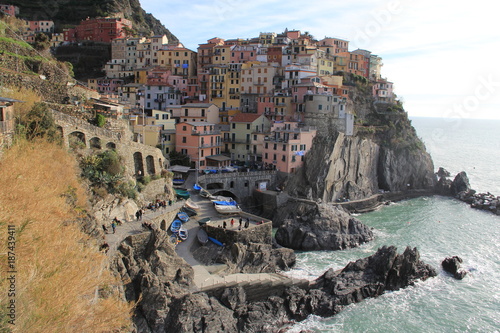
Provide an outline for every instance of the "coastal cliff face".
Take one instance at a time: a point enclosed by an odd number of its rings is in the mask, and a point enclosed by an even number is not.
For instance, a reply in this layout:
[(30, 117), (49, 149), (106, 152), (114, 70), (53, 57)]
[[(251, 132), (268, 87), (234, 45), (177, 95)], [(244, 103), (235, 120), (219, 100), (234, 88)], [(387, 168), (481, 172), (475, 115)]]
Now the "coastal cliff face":
[(348, 137), (341, 133), (325, 137), (319, 137), (315, 140), (313, 148), (308, 154), (303, 168), (298, 171), (296, 175), (292, 177), (287, 185), (287, 191), (294, 196), (315, 200), (320, 199), (326, 202), (333, 202), (339, 198), (346, 197), (352, 200), (368, 197), (377, 191), (378, 187), (377, 178), (377, 163), (379, 155), (379, 146), (372, 141), (356, 137)]
[[(332, 127), (328, 129), (313, 122), (307, 125), (317, 126), (319, 130), (312, 147), (307, 155), (303, 168), (287, 180), (286, 189), (291, 196), (326, 202), (332, 202), (343, 198), (354, 200), (366, 198), (381, 191), (403, 191), (409, 189), (428, 189), (433, 187), (436, 182), (433, 163), (401, 105), (397, 103), (374, 103), (368, 83), (350, 82), (353, 86), (348, 106), (356, 115), (355, 136), (348, 136)], [(349, 84), (349, 75), (344, 80)]]

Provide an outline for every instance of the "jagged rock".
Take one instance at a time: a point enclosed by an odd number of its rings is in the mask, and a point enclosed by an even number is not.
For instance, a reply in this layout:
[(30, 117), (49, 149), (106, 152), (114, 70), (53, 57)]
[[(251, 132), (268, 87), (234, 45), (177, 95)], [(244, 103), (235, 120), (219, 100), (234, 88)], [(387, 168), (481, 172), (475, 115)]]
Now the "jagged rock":
[(452, 182), (451, 180), (444, 177), (440, 177), (435, 187), (436, 193), (447, 196), (451, 195), (451, 190)]
[(463, 171), (458, 174), (455, 177), (451, 185), (451, 187), (452, 195), (456, 195), (460, 192), (466, 192), (470, 190), (471, 189), (470, 185), (469, 180), (466, 173)]
[(454, 257), (448, 257), (443, 260), (442, 265), (443, 269), (447, 272), (453, 275), (455, 279), (461, 280), (462, 279), (466, 276), (467, 272), (464, 270), (460, 269), (461, 264), (463, 261), (460, 257), (456, 256), (452, 256)]
[(283, 246), (297, 250), (336, 250), (354, 247), (373, 239), (373, 235), (372, 231), (358, 220), (352, 217), (347, 213), (339, 208), (327, 204), (321, 205), (310, 205), (301, 203), (289, 204), (288, 217), (284, 223), (277, 231), (275, 236), (278, 243)]
[(269, 332), (277, 332), (288, 322), (295, 320), (305, 320), (310, 314), (326, 317), (335, 315), (345, 306), (362, 300), (369, 297), (376, 297), (382, 294), (387, 290), (395, 290), (412, 285), (418, 280), (424, 280), (437, 275), (436, 270), (430, 266), (420, 261), (417, 249), (407, 248), (403, 254), (398, 254), (396, 248), (392, 246), (388, 247), (383, 246), (372, 256), (349, 263), (344, 269), (337, 271), (330, 269), (317, 279), (311, 289), (307, 290), (296, 287), (288, 288), (282, 297), (270, 296), (267, 300), (249, 304), (236, 312), (239, 322), (238, 326), (241, 331), (250, 332), (262, 331)]
[(109, 224), (116, 216), (119, 220), (128, 222), (135, 220), (135, 213), (137, 212), (138, 208), (137, 204), (132, 200), (128, 199), (118, 198), (114, 195), (108, 194), (107, 196), (98, 202), (93, 205), (93, 215), (99, 225), (104, 224)]
[(134, 320), (138, 332), (165, 332), (165, 319), (172, 308), (171, 302), (175, 298), (180, 298), (187, 294), (192, 285), (193, 269), (182, 259), (178, 257), (173, 246), (168, 240), (168, 235), (163, 230), (155, 230), (151, 232), (146, 232), (127, 237), (119, 246), (111, 267), (124, 283), (126, 300), (137, 302)]
[(198, 248), (193, 254), (196, 259), (204, 264), (209, 265), (217, 263), (227, 265), (221, 272), (226, 274), (241, 273), (273, 273), (282, 270), (286, 270), (295, 265), (296, 260), (296, 256), (293, 250), (286, 248), (273, 248), (272, 244), (254, 243), (235, 243), (229, 247), (222, 249), (216, 246), (206, 246)]
[(217, 299), (202, 293), (200, 294), (190, 294), (180, 298), (176, 299), (172, 302), (168, 316), (164, 325), (169, 329), (162, 332), (204, 332), (208, 333), (213, 332), (237, 332), (237, 320), (233, 315), (233, 311), (221, 304)]
[(449, 177), (451, 176), (450, 172), (443, 168), (444, 167), (439, 167), (439, 168), (436, 174), (439, 177), (437, 178)]
[(246, 300), (246, 294), (243, 288), (241, 287), (236, 287), (232, 288), (226, 288), (223, 292), (221, 296), (221, 302), (227, 307), (233, 310), (235, 310), (241, 307), (245, 306)]

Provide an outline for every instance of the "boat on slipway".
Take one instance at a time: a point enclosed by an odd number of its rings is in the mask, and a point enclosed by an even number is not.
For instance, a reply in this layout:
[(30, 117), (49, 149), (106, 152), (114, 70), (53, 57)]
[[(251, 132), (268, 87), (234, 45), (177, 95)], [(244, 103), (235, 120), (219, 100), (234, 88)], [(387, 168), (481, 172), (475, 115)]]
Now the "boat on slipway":
[(208, 217), (198, 220), (198, 224), (201, 226), (203, 226), (211, 222), (211, 218), (209, 217)]
[(182, 226), (182, 224), (181, 220), (177, 219), (175, 219), (172, 223), (170, 227), (171, 232), (173, 233), (177, 233)]
[(189, 221), (189, 217), (187, 213), (185, 212), (179, 212), (178, 211), (177, 216), (181, 221), (183, 223), (185, 223)]
[(194, 210), (198, 210), (200, 208), (197, 204), (190, 200), (187, 200), (185, 204), (188, 207)]
[(204, 229), (200, 227), (197, 233), (197, 238), (200, 244), (205, 245), (208, 241), (208, 235)]
[(188, 237), (188, 230), (185, 230), (187, 229), (181, 227), (179, 230), (178, 234), (178, 238), (182, 241), (185, 241)]

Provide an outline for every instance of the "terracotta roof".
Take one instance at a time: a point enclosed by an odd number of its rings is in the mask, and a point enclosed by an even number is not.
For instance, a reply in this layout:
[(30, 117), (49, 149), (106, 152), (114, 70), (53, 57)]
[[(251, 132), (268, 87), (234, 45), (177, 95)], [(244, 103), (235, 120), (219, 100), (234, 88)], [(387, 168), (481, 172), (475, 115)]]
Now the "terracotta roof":
[(249, 113), (237, 113), (231, 120), (231, 122), (247, 123), (251, 123), (253, 122), (261, 116), (261, 114)]

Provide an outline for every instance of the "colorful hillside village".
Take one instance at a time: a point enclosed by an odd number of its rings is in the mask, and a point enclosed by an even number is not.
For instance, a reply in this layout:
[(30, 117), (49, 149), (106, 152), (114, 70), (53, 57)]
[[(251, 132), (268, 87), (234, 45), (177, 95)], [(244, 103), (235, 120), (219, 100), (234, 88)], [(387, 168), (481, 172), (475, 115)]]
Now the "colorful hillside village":
[[(161, 148), (165, 155), (174, 151), (188, 156), (193, 167), (201, 169), (219, 169), (234, 165), (255, 167), (293, 173), (301, 166), (318, 130), (315, 126), (307, 126), (309, 119), (327, 116), (336, 119), (337, 129), (347, 135), (354, 134), (354, 113), (349, 102), (349, 94), (353, 89), (352, 85), (344, 85), (344, 73), (350, 73), (364, 78), (371, 83), (375, 101), (394, 103), (393, 84), (381, 76), (382, 58), (366, 50), (349, 51), (349, 40), (328, 37), (318, 40), (306, 32), (285, 29), (283, 33), (261, 32), (258, 37), (229, 39), (214, 37), (199, 45), (196, 51), (185, 48), (182, 43), (170, 43), (167, 36), (135, 37), (129, 36), (132, 26), (130, 21), (120, 18), (95, 18), (84, 20), (76, 27), (57, 36), (52, 35), (53, 46), (87, 40), (111, 43), (111, 58), (104, 67), (105, 77), (88, 79), (88, 87), (102, 94), (98, 105), (104, 115), (128, 119), (137, 141)], [(15, 9), (0, 5), (4, 11), (15, 14)], [(42, 21), (32, 26), (41, 27)]]

